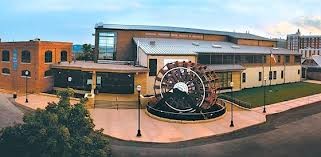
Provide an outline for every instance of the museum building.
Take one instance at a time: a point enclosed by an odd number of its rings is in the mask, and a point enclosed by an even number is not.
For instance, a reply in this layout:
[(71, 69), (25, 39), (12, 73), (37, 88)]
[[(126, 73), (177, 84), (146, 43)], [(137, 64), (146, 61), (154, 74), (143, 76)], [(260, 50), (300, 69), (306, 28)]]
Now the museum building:
[[(121, 96), (132, 97), (136, 99), (137, 92), (135, 91), (137, 84), (142, 86), (142, 95), (153, 95), (155, 78), (160, 69), (162, 69), (165, 64), (177, 61), (189, 61), (206, 65), (208, 70), (214, 70), (219, 77), (220, 90), (230, 89), (230, 82), (234, 82), (233, 90), (235, 91), (247, 88), (258, 87), (264, 85), (266, 78), (266, 84), (280, 84), (301, 81), (301, 54), (285, 49), (276, 47), (277, 41), (247, 33), (243, 33), (216, 31), (199, 29), (157, 26), (127, 25), (107, 24), (97, 24), (95, 27), (95, 58), (94, 62), (77, 61), (73, 62), (63, 62), (51, 65), (54, 70), (54, 88), (59, 89), (67, 87), (71, 87), (82, 93), (90, 92), (96, 93), (97, 97), (96, 101), (107, 99), (114, 100)], [(101, 94), (105, 96), (100, 98)]]

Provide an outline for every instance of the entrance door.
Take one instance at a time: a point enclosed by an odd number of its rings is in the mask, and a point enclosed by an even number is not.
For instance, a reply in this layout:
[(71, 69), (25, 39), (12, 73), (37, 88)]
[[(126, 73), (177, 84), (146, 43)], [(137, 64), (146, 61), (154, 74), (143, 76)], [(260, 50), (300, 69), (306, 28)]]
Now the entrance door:
[(97, 73), (97, 89), (98, 89), (100, 93), (104, 93), (123, 94), (130, 94), (134, 93), (134, 74), (130, 74), (112, 73)]

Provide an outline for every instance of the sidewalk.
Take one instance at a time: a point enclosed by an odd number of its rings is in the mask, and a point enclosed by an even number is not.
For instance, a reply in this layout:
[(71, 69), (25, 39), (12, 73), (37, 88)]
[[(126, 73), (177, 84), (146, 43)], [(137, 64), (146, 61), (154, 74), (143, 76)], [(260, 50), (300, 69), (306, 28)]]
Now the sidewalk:
[[(313, 95), (305, 97), (295, 99), (287, 101), (277, 103), (269, 105), (266, 106), (266, 115), (268, 115), (283, 112), (288, 110), (294, 108), (302, 106), (321, 101), (321, 93), (319, 94)], [(263, 106), (262, 106), (260, 107), (259, 107), (251, 109), (253, 111), (255, 111), (263, 114), (262, 112), (263, 110)]]

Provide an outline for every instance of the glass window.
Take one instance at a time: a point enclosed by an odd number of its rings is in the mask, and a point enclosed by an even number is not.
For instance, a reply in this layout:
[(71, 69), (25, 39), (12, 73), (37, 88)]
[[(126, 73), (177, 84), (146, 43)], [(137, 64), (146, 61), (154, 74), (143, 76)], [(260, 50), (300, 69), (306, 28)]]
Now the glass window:
[(242, 82), (245, 83), (246, 81), (246, 73), (242, 73)]
[(281, 55), (278, 55), (277, 62), (280, 63), (281, 63)]
[(219, 72), (217, 73), (216, 73), (219, 79), (219, 81), (218, 79), (220, 87), (218, 88), (223, 89), (230, 88), (230, 82), (232, 82), (232, 72)]
[(31, 63), (31, 56), (29, 51), (25, 50), (23, 52), (22, 50), (21, 61), (23, 63)]
[(281, 73), (281, 77), (283, 80), (284, 76), (284, 71), (282, 69)]
[(44, 77), (47, 77), (52, 76), (52, 70), (48, 70), (44, 72)]
[(149, 59), (149, 67), (150, 73), (149, 71), (149, 76), (156, 76), (157, 74), (157, 59)]
[(272, 71), (269, 71), (269, 80), (272, 80)]
[(112, 32), (100, 32), (99, 35), (98, 39), (99, 53), (98, 58), (101, 59), (105, 59), (110, 60), (114, 59), (115, 55), (114, 55), (116, 51), (116, 33)]
[(210, 55), (199, 55), (198, 58), (198, 63), (205, 64), (211, 64), (210, 60), (210, 58), (211, 60)]
[(10, 52), (6, 50), (2, 51), (2, 61), (10, 61)]
[[(21, 76), (26, 76), (31, 77), (31, 72), (29, 70), (24, 70), (22, 71), (21, 72)], [(28, 75), (26, 75), (26, 72), (28, 71)]]
[(10, 74), (10, 69), (6, 68), (3, 68), (2, 71), (3, 74)]
[(295, 56), (295, 63), (301, 63), (301, 56)]
[(211, 64), (222, 64), (223, 59), (222, 56), (223, 55), (211, 55)]
[(277, 71), (273, 71), (273, 79), (275, 80), (277, 77)]
[(259, 77), (258, 81), (262, 81), (262, 72), (259, 72)]
[(223, 64), (234, 64), (234, 56), (232, 55), (223, 55)]
[(45, 54), (45, 63), (51, 63), (52, 61), (52, 51), (46, 51)]
[(290, 55), (286, 55), (285, 57), (285, 61), (286, 63), (290, 63)]
[(68, 55), (67, 51), (61, 51), (60, 56), (61, 54), (61, 62), (64, 62), (68, 60)]

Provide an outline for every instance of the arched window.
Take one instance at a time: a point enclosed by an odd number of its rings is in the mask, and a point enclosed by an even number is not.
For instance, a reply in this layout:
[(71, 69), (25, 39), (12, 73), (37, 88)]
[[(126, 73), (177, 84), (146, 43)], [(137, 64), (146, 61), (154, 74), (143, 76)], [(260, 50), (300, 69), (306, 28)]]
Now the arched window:
[[(26, 76), (31, 77), (31, 72), (28, 70), (24, 70), (22, 71), (21, 72), (21, 76)], [(28, 75), (26, 75), (26, 71), (28, 71)]]
[(52, 61), (52, 51), (46, 51), (45, 54), (45, 63), (51, 63)]
[(25, 50), (23, 52), (22, 50), (21, 61), (23, 63), (31, 63), (31, 56), (29, 51)]
[(67, 61), (68, 57), (67, 51), (61, 51), (61, 62)]
[(2, 53), (2, 61), (10, 61), (10, 52), (7, 50), (3, 50)]
[(44, 77), (47, 77), (52, 76), (52, 71), (50, 70), (48, 70), (44, 72)]
[(3, 74), (10, 74), (10, 69), (6, 68), (3, 68), (2, 71)]

